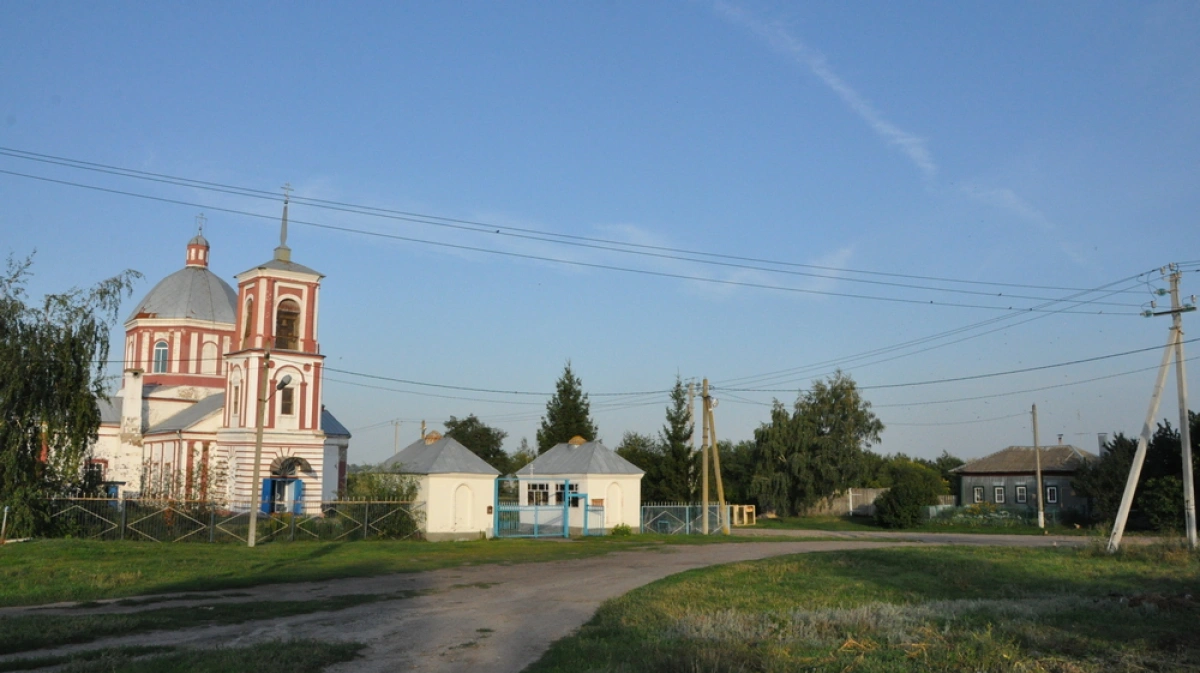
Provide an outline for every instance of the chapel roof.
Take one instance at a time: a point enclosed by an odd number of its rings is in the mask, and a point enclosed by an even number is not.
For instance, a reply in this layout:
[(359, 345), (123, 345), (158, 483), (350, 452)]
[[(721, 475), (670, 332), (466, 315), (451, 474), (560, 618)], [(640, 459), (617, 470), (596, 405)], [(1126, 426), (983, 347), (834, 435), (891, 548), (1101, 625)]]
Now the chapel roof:
[(499, 471), (451, 437), (439, 437), (430, 442), (425, 439), (417, 440), (380, 464), (383, 468), (400, 467), (402, 472), (412, 474), (434, 474), (457, 473), (499, 475)]
[(567, 442), (556, 445), (516, 472), (520, 476), (536, 476), (586, 474), (610, 474), (643, 475), (644, 471), (606, 447), (599, 440), (588, 442)]

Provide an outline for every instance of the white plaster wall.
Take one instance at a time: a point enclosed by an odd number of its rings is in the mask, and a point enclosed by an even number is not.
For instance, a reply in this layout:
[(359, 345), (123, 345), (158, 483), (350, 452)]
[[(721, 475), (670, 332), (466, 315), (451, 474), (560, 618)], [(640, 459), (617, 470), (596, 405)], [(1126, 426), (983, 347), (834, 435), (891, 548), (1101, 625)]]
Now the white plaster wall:
[[(453, 534), (468, 538), (477, 538), (480, 532), (491, 538), (494, 528), (494, 513), (488, 513), (488, 509), (494, 505), (496, 478), (485, 474), (453, 474), (420, 475), (420, 490), (418, 499), (425, 503), (425, 530), (428, 535)], [(457, 530), (455, 524), (455, 493), (460, 485), (466, 485), (471, 491), (471, 525), (465, 530)]]

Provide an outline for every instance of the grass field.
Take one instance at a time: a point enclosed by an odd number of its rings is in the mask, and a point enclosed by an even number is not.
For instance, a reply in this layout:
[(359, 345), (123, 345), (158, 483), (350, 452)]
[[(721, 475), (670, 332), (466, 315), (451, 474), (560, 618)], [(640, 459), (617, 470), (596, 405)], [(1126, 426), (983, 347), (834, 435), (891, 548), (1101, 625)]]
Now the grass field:
[(240, 545), (130, 542), (96, 542), (77, 540), (46, 540), (0, 546), (0, 607), (104, 599), (158, 593), (234, 589), (270, 583), (309, 581), (404, 572), (414, 572), (470, 564), (535, 562), (587, 557), (618, 551), (670, 544), (705, 544), (750, 541), (740, 538), (685, 536), (634, 535), (578, 538), (569, 541), (510, 539), (447, 543), (372, 541), (341, 543), (274, 543), (250, 549)]
[[(759, 518), (755, 527), (770, 530), (807, 530), (849, 532), (885, 531), (890, 530), (877, 524), (873, 517), (857, 516), (827, 516)], [(950, 523), (936, 520), (926, 522), (916, 527), (903, 529), (897, 532), (928, 532), (949, 533), (1042, 535), (1044, 531), (1033, 525), (971, 525), (961, 522)], [(1058, 525), (1048, 525), (1045, 534), (1056, 535), (1082, 535), (1097, 534), (1095, 530), (1081, 527)]]
[(333, 664), (353, 660), (365, 646), (355, 643), (334, 644), (304, 641), (258, 643), (254, 646), (199, 650), (164, 647), (129, 647), (101, 649), (67, 656), (31, 658), (0, 662), (0, 672), (33, 670), (53, 666), (58, 673), (226, 673), (230, 671), (272, 670), (284, 662), (289, 673), (318, 673)]
[(1195, 636), (1200, 607), (1200, 557), (1175, 546), (1161, 545), (1147, 548), (1131, 548), (1114, 558), (1090, 549), (910, 548), (802, 555), (693, 571), (670, 577), (606, 603), (578, 634), (557, 643), (528, 673), (605, 671), (640, 672), (827, 671), (831, 672), (936, 671), (1200, 671), (1200, 643)]

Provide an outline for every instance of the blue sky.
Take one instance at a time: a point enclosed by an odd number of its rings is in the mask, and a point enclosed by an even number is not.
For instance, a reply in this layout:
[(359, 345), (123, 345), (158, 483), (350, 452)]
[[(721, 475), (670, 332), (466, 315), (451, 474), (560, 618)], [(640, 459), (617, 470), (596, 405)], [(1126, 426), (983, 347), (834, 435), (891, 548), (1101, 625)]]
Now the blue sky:
[[(0, 27), (0, 250), (23, 257), (36, 248), (34, 293), (86, 285), (130, 267), (145, 274), (126, 310), (160, 278), (179, 268), (198, 212), (206, 213), (213, 270), (227, 278), (268, 258), (277, 241), (280, 200), (141, 179), (33, 160), (32, 153), (278, 194), (285, 181), (295, 187), (290, 242), (295, 260), (325, 273), (320, 338), (331, 369), (325, 402), (355, 434), (353, 462), (378, 462), (393, 451), (392, 418), (401, 420), (401, 445), (416, 438), (420, 424), (473, 413), (510, 433), (506, 449), (533, 437), (547, 396), (488, 392), (548, 393), (568, 359), (585, 384), (603, 440), (614, 447), (625, 431), (657, 432), (675, 376), (713, 381), (721, 438), (749, 439), (775, 397), (786, 402), (839, 365), (859, 383), (886, 426), (880, 452), (973, 457), (1032, 440), (1029, 406), (1038, 404), (1043, 444), (1062, 439), (1094, 451), (1097, 432), (1137, 432), (1144, 416), (1170, 319), (1138, 317), (1164, 283), (1156, 268), (1183, 261), (1183, 295), (1200, 294), (1200, 40), (1200, 6), (1195, 3), (767, 3), (65, 3), (9, 2)], [(306, 198), (419, 214), (406, 220), (333, 210)], [(924, 385), (909, 384), (1008, 372), (1138, 350), (1145, 351), (1068, 366)], [(1173, 374), (1159, 417), (1176, 418)]]

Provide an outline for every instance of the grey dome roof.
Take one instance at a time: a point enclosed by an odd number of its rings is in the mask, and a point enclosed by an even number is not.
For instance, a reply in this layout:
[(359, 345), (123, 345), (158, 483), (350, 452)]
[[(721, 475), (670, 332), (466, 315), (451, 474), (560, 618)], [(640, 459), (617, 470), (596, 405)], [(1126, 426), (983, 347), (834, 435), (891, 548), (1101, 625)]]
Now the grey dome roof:
[(235, 320), (236, 293), (230, 285), (206, 268), (197, 266), (188, 266), (166, 277), (152, 289), (127, 318), (126, 323), (140, 317), (166, 319), (191, 319), (233, 324)]
[(208, 248), (209, 243), (205, 237), (201, 234), (198, 234), (190, 240), (189, 239), (188, 245), (202, 245)]

